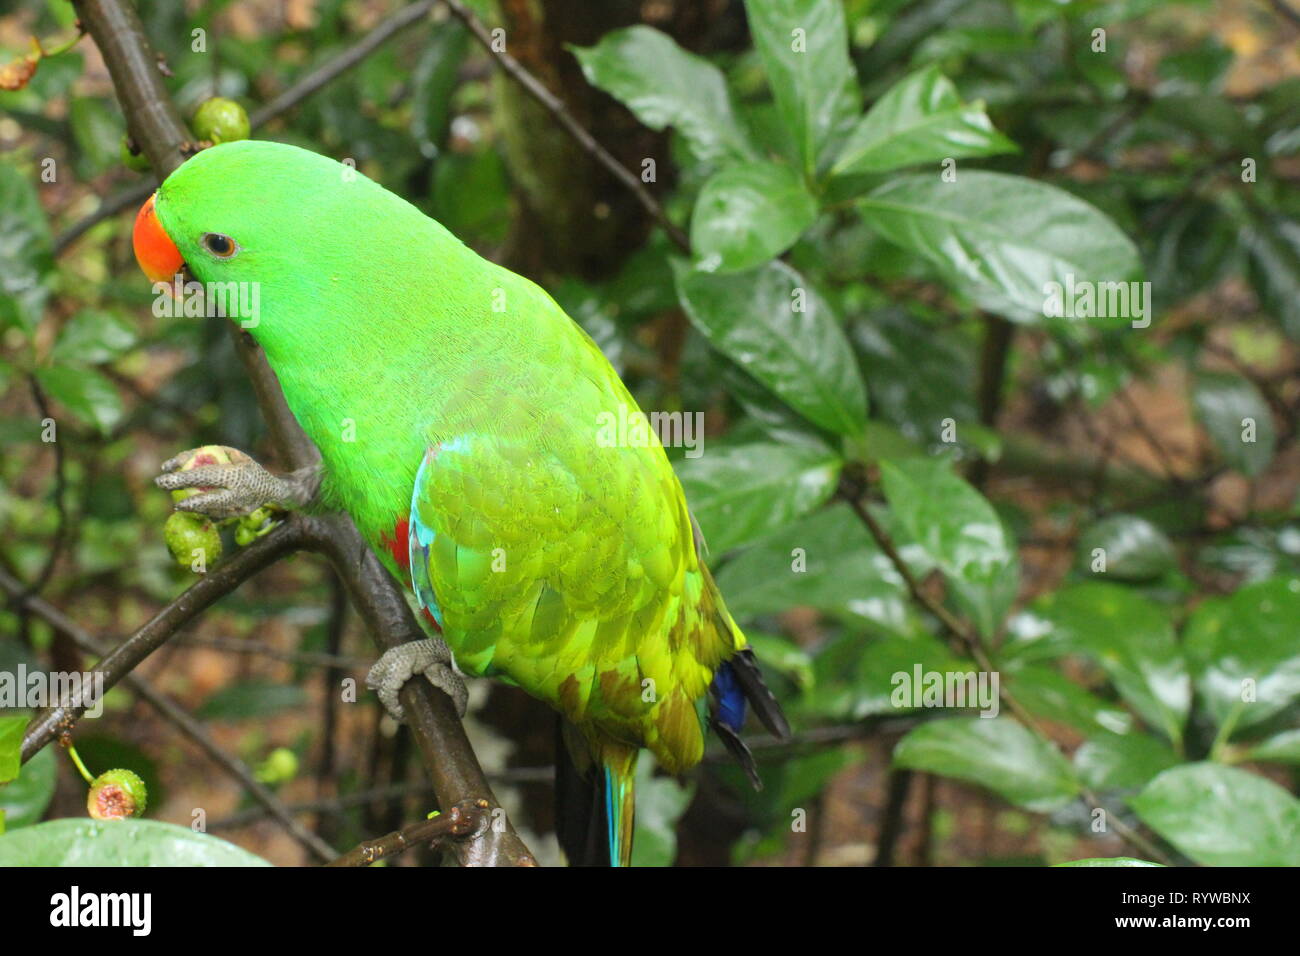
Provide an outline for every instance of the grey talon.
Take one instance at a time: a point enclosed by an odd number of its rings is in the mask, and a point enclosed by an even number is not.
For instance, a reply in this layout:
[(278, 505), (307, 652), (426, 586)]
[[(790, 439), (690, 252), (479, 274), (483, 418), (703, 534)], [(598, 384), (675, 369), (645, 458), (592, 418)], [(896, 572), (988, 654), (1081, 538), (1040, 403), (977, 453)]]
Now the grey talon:
[(177, 503), (177, 510), (201, 513), (217, 520), (246, 515), (270, 504), (287, 509), (304, 506), (314, 498), (320, 483), (320, 469), (316, 466), (301, 469), (282, 477), (271, 474), (253, 459), (234, 449), (228, 449), (232, 463), (203, 465), (187, 470), (178, 470), (193, 458), (195, 451), (185, 452), (164, 462), (161, 474), (154, 479), (155, 485), (164, 490), (198, 489), (202, 492)]
[(420, 674), (452, 699), (460, 716), (465, 716), (468, 702), (468, 691), (460, 674), (455, 668), (454, 659), (446, 643), (437, 637), (402, 644), (386, 651), (367, 673), (366, 685), (377, 693), (386, 710), (399, 722), (406, 718), (398, 697), (401, 688), (415, 675)]

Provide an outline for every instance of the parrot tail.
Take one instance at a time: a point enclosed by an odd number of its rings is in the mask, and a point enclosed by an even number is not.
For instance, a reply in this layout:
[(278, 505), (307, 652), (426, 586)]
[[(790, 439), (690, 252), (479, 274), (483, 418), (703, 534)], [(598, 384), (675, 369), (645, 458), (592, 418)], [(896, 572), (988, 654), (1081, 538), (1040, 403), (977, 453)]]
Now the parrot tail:
[(751, 706), (762, 724), (778, 739), (787, 739), (790, 735), (790, 727), (778, 703), (764, 682), (752, 649), (745, 647), (717, 668), (709, 689), (710, 724), (726, 748), (741, 766), (755, 790), (762, 790), (762, 785), (752, 753), (739, 735), (746, 718), (747, 706)]
[(611, 866), (627, 867), (631, 865), (634, 830), (636, 752), (619, 748), (624, 751), (604, 767), (605, 792), (608, 823), (608, 856)]
[(597, 765), (585, 736), (569, 721), (559, 716), (557, 727), (556, 760), (556, 834), (570, 866), (630, 866), (634, 825), (634, 794), (636, 751), (628, 748), (605, 747), (604, 765)]

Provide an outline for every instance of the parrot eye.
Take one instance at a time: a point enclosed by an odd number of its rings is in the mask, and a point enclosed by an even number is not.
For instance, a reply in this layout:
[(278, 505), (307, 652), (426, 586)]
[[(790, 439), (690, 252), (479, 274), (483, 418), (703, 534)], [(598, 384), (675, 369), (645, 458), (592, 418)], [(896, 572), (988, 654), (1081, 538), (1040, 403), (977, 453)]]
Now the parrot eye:
[(205, 249), (218, 258), (227, 259), (233, 257), (239, 249), (234, 240), (225, 235), (214, 233), (206, 233), (201, 238), (201, 242)]

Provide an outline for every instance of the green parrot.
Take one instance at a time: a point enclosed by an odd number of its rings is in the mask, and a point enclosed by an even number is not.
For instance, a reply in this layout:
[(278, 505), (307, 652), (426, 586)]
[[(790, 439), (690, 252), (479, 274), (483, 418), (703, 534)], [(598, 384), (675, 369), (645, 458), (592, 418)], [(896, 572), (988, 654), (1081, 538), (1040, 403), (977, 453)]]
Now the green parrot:
[[(680, 774), (702, 759), (705, 725), (711, 725), (758, 785), (752, 759), (739, 736), (748, 703), (771, 732), (784, 738), (790, 731), (702, 558), (702, 544), (678, 480), (657, 438), (622, 446), (601, 438), (609, 415), (641, 415), (629, 391), (589, 336), (536, 284), (479, 256), (420, 210), (344, 164), (290, 145), (241, 140), (201, 151), (171, 174), (137, 216), (133, 242), (144, 273), (161, 284), (185, 268), (262, 347), (295, 417), (322, 452), (322, 468), (308, 487), (271, 475), (250, 459), (177, 471), (175, 458), (158, 482), (164, 488), (204, 488), (177, 507), (221, 518), (248, 513), (270, 502), (346, 512), (388, 568), (409, 586), (430, 627), (440, 631), (462, 673), (500, 678), (545, 701), (563, 717), (557, 756), (558, 836), (571, 863), (627, 865), (631, 859), (636, 759), (646, 747), (669, 773)], [(399, 682), (431, 665), (437, 642), (401, 660)]]

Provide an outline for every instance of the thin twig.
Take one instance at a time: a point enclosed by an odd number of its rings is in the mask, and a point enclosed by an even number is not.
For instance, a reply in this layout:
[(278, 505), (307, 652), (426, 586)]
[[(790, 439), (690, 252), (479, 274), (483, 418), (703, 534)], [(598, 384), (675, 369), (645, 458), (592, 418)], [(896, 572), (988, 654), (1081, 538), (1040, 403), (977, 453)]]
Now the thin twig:
[[(780, 741), (767, 736), (746, 738), (745, 742), (758, 761), (789, 759), (792, 755), (862, 739), (876, 734), (882, 726), (888, 726), (893, 732), (902, 734), (923, 721), (911, 714), (899, 717), (876, 717), (857, 723), (816, 728)], [(295, 814), (320, 813), (335, 813), (352, 807), (385, 803), (395, 798), (437, 796), (429, 784), (399, 783), (330, 797), (287, 804), (288, 811)], [(553, 765), (506, 768), (488, 773), (488, 780), (495, 785), (545, 784), (554, 780), (555, 769)], [(257, 822), (267, 816), (265, 809), (253, 807), (209, 823), (209, 830), (236, 828)], [(702, 763), (734, 766), (734, 756), (721, 748), (705, 754)]]
[(382, 859), (397, 855), (422, 844), (464, 837), (484, 828), (487, 816), (488, 803), (484, 801), (478, 803), (457, 804), (446, 812), (371, 841), (367, 841), (327, 864), (331, 867), (357, 867), (368, 866)]
[(690, 251), (689, 239), (683, 230), (672, 222), (663, 208), (637, 176), (627, 169), (575, 119), (564, 102), (506, 51), (496, 48), (488, 30), (469, 7), (460, 0), (440, 0), (456, 18), (462, 22), (505, 72), (548, 112), (579, 146), (633, 193), (645, 210), (664, 230), (673, 243), (686, 252)]
[[(896, 571), (903, 579), (913, 600), (939, 619), (948, 630), (960, 639), (981, 670), (991, 674), (996, 669), (984, 648), (980, 636), (958, 619), (939, 601), (925, 594), (886, 531), (860, 500), (860, 491), (847, 481), (841, 488), (840, 496), (848, 502)], [(1021, 723), (1039, 738), (1053, 747), (1057, 746), (1028, 711), (1010, 691), (1000, 685), (999, 696)], [(1156, 862), (1166, 862), (1166, 858), (1154, 845), (1115, 814), (1108, 814), (1108, 819), (1123, 837)], [(1091, 808), (1099, 808), (1103, 805), (1090, 789), (1080, 785), (1078, 791), (1079, 799)]]
[(250, 125), (255, 129), (284, 114), (346, 72), (356, 66), (395, 35), (427, 17), (435, 5), (435, 0), (421, 0), (402, 9), (381, 23), (348, 49), (302, 77), (285, 90), (250, 115)]
[(1126, 389), (1120, 389), (1116, 394), (1117, 399), (1125, 407), (1132, 425), (1148, 446), (1154, 453), (1167, 480), (1177, 486), (1181, 485), (1185, 480), (1178, 473), (1171, 456), (1142, 416), (1133, 399)]
[(964, 646), (982, 654), (977, 636), (941, 602), (926, 594), (897, 549), (891, 537), (861, 500), (861, 491), (846, 481), (841, 488), (839, 494), (850, 506), (902, 579), (914, 603), (919, 605), (939, 620), (950, 634), (958, 638)]
[(1270, 5), (1276, 12), (1295, 26), (1300, 27), (1300, 13), (1293, 9), (1283, 0), (1269, 0)]

